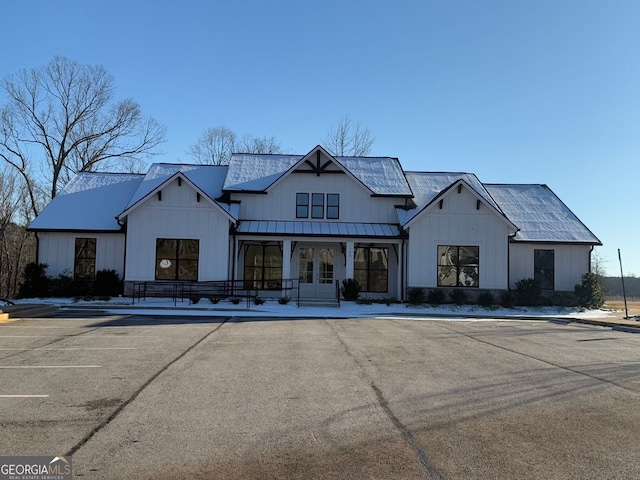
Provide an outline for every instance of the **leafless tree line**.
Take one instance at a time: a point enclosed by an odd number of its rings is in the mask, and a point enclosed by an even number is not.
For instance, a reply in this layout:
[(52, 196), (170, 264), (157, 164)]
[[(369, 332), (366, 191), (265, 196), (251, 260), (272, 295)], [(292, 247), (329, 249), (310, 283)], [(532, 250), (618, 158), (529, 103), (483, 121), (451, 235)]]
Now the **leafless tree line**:
[[(160, 153), (159, 148), (165, 139), (166, 129), (152, 118), (144, 116), (138, 103), (131, 99), (115, 101), (115, 79), (102, 66), (81, 64), (57, 55), (44, 67), (21, 70), (0, 80), (0, 88), (6, 95), (7, 103), (0, 108), (0, 297), (11, 297), (16, 294), (24, 266), (35, 259), (35, 239), (25, 230), (29, 224), (77, 172), (109, 171), (136, 172), (143, 171), (147, 158)], [(188, 152), (196, 161), (203, 164), (228, 164), (233, 152), (270, 154), (281, 153), (283, 148), (274, 136), (237, 135), (226, 126), (208, 128)], [(334, 130), (329, 131), (322, 143), (334, 155), (368, 155), (373, 141), (369, 130), (343, 116)]]

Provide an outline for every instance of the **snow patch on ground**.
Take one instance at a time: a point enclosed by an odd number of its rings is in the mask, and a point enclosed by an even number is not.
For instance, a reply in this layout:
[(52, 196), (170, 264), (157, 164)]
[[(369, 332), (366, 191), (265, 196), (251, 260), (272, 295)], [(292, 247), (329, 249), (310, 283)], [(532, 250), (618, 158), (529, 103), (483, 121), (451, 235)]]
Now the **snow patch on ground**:
[(139, 314), (195, 316), (241, 316), (283, 318), (391, 318), (472, 320), (523, 318), (531, 319), (566, 318), (597, 319), (616, 318), (616, 312), (602, 309), (594, 310), (587, 310), (579, 308), (551, 307), (525, 307), (488, 309), (471, 305), (466, 306), (448, 305), (433, 306), (429, 305), (417, 306), (405, 304), (374, 304), (366, 305), (342, 301), (340, 308), (314, 307), (298, 307), (292, 302), (286, 305), (281, 305), (275, 300), (267, 301), (262, 305), (247, 304), (244, 300), (236, 305), (225, 299), (214, 305), (206, 299), (190, 305), (188, 300), (177, 302), (175, 306), (171, 299), (147, 299), (133, 305), (130, 298), (119, 297), (106, 301), (95, 300), (89, 301), (60, 298), (15, 299), (15, 303), (44, 303), (63, 307), (80, 307), (85, 306), (95, 308), (102, 307), (111, 314)]

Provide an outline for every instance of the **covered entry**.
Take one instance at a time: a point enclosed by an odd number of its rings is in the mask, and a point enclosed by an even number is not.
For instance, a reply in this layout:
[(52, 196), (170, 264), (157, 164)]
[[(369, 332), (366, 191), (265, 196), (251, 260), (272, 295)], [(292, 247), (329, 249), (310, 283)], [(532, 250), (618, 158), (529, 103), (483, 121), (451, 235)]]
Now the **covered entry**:
[(301, 246), (298, 250), (298, 263), (300, 296), (307, 298), (331, 298), (335, 296), (335, 278), (334, 278), (336, 258), (336, 248), (333, 246), (311, 245), (309, 246)]

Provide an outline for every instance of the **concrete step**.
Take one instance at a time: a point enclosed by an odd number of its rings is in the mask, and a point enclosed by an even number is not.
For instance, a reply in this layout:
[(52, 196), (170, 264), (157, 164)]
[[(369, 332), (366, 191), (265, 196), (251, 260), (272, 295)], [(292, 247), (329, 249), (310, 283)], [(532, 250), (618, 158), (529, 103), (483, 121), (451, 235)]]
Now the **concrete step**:
[(336, 299), (328, 298), (330, 299), (324, 298), (300, 298), (299, 306), (314, 307), (320, 307), (339, 308), (339, 303)]

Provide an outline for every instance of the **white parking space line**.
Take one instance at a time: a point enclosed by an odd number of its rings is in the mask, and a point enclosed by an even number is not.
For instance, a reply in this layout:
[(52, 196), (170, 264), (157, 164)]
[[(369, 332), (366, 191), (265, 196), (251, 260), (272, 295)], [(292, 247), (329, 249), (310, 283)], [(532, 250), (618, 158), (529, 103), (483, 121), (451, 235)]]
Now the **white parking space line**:
[(50, 348), (42, 348), (38, 347), (30, 348), (18, 348), (0, 347), (0, 351), (48, 351), (71, 350), (135, 350), (135, 347), (72, 347)]
[(45, 365), (41, 366), (35, 365), (11, 366), (1, 366), (0, 364), (0, 369), (25, 369), (52, 368), (50, 369), (57, 368), (100, 368), (103, 366), (97, 365)]
[(0, 395), (0, 398), (47, 398), (50, 396), (48, 395)]

